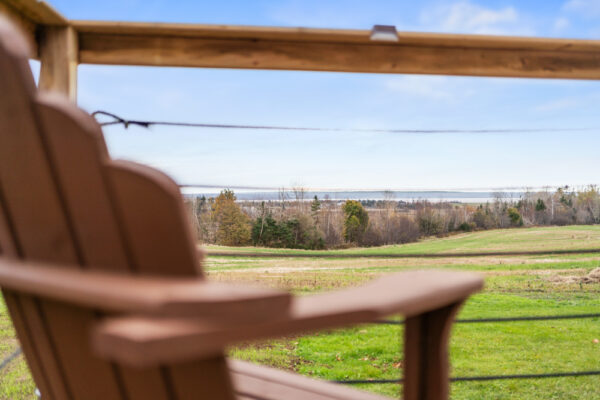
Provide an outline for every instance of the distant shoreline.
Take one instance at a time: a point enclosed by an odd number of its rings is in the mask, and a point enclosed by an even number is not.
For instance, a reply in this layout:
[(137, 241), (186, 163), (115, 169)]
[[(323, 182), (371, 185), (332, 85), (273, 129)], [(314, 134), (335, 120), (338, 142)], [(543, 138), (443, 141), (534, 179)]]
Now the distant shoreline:
[[(316, 194), (319, 199), (342, 200), (383, 200), (404, 201), (409, 202), (423, 200), (434, 202), (442, 202), (479, 203), (493, 201), (497, 198), (498, 192), (502, 194), (503, 199), (517, 201), (523, 196), (525, 192), (506, 191), (502, 192), (490, 191), (471, 192), (459, 191), (333, 191), (329, 192), (323, 191), (307, 191), (303, 193), (303, 200), (312, 200)], [(270, 191), (236, 191), (236, 196), (238, 200), (252, 201), (276, 201), (280, 199), (278, 192)], [(195, 192), (191, 190), (185, 190), (185, 197), (199, 197), (204, 196), (207, 198), (218, 196), (219, 192)], [(296, 197), (292, 191), (286, 191), (286, 200), (296, 200)]]

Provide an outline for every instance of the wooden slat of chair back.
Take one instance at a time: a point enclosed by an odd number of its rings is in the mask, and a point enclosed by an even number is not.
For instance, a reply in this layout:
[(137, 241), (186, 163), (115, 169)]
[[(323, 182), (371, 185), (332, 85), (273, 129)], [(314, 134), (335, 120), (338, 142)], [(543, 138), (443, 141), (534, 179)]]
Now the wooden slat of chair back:
[[(73, 268), (97, 268), (137, 274), (201, 276), (198, 256), (177, 186), (163, 174), (143, 166), (110, 160), (99, 126), (91, 117), (63, 98), (37, 93), (28, 63), (25, 43), (8, 22), (0, 20), (0, 246), (3, 255), (28, 260), (60, 263)], [(5, 299), (36, 383), (45, 399), (117, 399), (232, 398), (231, 388), (222, 358), (171, 368), (164, 367), (145, 370), (135, 370), (111, 364), (94, 356), (90, 349), (89, 335), (91, 324), (100, 316), (98, 312), (4, 290)], [(188, 379), (193, 373), (197, 379)]]

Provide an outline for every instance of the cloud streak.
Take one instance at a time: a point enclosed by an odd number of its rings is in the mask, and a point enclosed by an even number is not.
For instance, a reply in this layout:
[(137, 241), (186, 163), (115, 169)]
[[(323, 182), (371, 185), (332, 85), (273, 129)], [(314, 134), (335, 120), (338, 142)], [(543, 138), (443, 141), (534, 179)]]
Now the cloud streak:
[(489, 8), (466, 1), (463, 1), (451, 4), (444, 4), (424, 10), (421, 14), (420, 21), (424, 26), (431, 27), (431, 29), (437, 31), (479, 34), (516, 34), (531, 35), (535, 33), (531, 26), (524, 19), (515, 8), (511, 6), (495, 9)]
[(563, 6), (563, 10), (576, 13), (588, 18), (599, 17), (600, 15), (600, 0), (568, 0)]

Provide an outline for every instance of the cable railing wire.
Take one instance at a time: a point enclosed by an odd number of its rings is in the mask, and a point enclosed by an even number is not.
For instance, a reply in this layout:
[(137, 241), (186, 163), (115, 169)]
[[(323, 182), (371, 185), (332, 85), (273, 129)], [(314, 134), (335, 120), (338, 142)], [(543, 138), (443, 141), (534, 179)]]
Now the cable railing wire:
[[(527, 379), (559, 378), (568, 377), (572, 377), (595, 376), (600, 375), (600, 370), (590, 370), (586, 371), (569, 371), (533, 374), (482, 375), (478, 376), (459, 376), (450, 378), (450, 382), (470, 382), (500, 380)], [(507, 322), (536, 321), (573, 319), (596, 318), (600, 318), (600, 313), (590, 313), (586, 314), (570, 314), (546, 316), (529, 316), (507, 317), (482, 318), (472, 319), (457, 319), (454, 323), (484, 323)], [(335, 380), (331, 382), (342, 384), (398, 384), (402, 383), (403, 379), (352, 379), (350, 380)], [(381, 320), (374, 323), (378, 324), (401, 325), (405, 324), (403, 320)]]
[[(587, 371), (574, 371), (530, 374), (518, 374), (496, 375), (468, 376), (449, 377), (450, 382), (470, 382), (483, 381), (502, 380), (525, 379), (559, 378), (568, 377), (574, 377), (595, 376), (600, 375), (600, 370), (591, 370)], [(334, 380), (330, 382), (342, 384), (401, 384), (404, 379), (357, 379), (353, 380)]]
[[(600, 313), (587, 313), (585, 314), (571, 314), (553, 315), (531, 316), (500, 317), (479, 318), (465, 319), (458, 319), (453, 322), (457, 323), (485, 323), (508, 322), (537, 321), (555, 320), (574, 319), (600, 318)], [(404, 320), (379, 320), (374, 322), (375, 324), (394, 325), (404, 325)]]
[[(587, 371), (573, 371), (533, 374), (484, 375), (478, 376), (465, 376), (451, 377), (449, 381), (454, 382), (466, 381), (464, 382), (498, 380), (521, 379), (555, 378), (566, 377), (575, 377), (600, 375), (600, 371), (593, 370)], [(600, 313), (588, 313), (586, 314), (573, 314), (534, 316), (500, 317), (465, 319), (457, 319), (454, 323), (495, 323), (514, 322), (555, 320), (576, 319), (600, 318)], [(390, 384), (402, 383), (402, 379), (354, 379), (352, 380), (333, 380), (332, 382), (343, 384)], [(21, 354), (22, 350), (20, 347), (0, 362), (0, 371), (7, 367), (7, 365)], [(380, 320), (372, 323), (376, 324), (399, 325), (404, 325), (404, 320)]]
[(218, 251), (208, 250), (203, 253), (211, 257), (229, 257), (234, 258), (238, 257), (249, 258), (319, 258), (342, 259), (367, 258), (389, 259), (398, 258), (459, 258), (482, 257), (523, 256), (556, 255), (583, 254), (595, 254), (600, 253), (600, 248), (589, 248), (585, 249), (542, 250), (530, 251), (504, 251), (456, 253), (358, 253), (354, 254), (350, 253), (299, 253), (301, 252), (283, 253), (251, 252), (239, 251)]
[[(392, 129), (321, 127), (291, 126), (261, 125), (214, 123), (200, 123), (173, 121), (159, 121), (128, 119), (122, 117), (114, 113), (102, 110), (98, 110), (91, 113), (101, 126), (123, 125), (126, 129), (133, 125), (149, 129), (153, 126), (169, 126), (226, 129), (269, 130), (300, 131), (330, 132), (385, 133), (426, 134), (455, 133), (484, 133), (569, 132), (600, 131), (600, 127), (525, 128), (475, 129)], [(230, 185), (200, 183), (196, 184), (179, 184), (180, 188), (223, 188), (245, 190), (254, 190), (277, 191), (283, 189), (282, 187), (253, 186), (243, 185)], [(470, 188), (436, 189), (408, 188), (393, 190), (394, 191), (420, 192), (433, 191), (438, 192), (469, 191), (482, 190), (487, 191), (510, 190), (527, 190), (532, 188), (525, 186), (513, 186), (509, 187)], [(334, 192), (357, 191), (361, 190), (349, 188), (336, 189), (326, 188), (317, 188), (316, 191), (330, 191)], [(97, 116), (112, 117), (111, 121), (99, 121)], [(366, 190), (370, 192), (390, 191), (390, 188)], [(539, 186), (548, 188), (553, 186)]]
[(132, 126), (137, 126), (145, 128), (149, 128), (153, 126), (166, 126), (189, 127), (219, 129), (269, 130), (290, 131), (321, 132), (344, 132), (367, 133), (389, 133), (412, 134), (449, 134), (466, 133), (473, 134), (496, 133), (530, 133), (553, 132), (580, 132), (600, 130), (600, 128), (594, 127), (564, 128), (511, 128), (489, 129), (393, 129), (359, 128), (321, 127), (289, 126), (263, 125), (237, 124), (215, 123), (199, 123), (126, 119), (119, 116), (113, 113), (101, 110), (96, 110), (91, 115), (95, 117), (99, 116), (112, 117), (113, 121), (98, 122), (102, 126), (123, 125), (126, 129)]
[(5, 368), (15, 359), (22, 353), (22, 349), (23, 348), (19, 347), (18, 348), (5, 358), (0, 364), (0, 371), (1, 371)]
[[(512, 322), (535, 321), (574, 319), (600, 318), (600, 313), (588, 313), (586, 314), (570, 314), (556, 315), (534, 316), (500, 317), (466, 319), (457, 319), (454, 323), (491, 323)], [(520, 379), (577, 376), (596, 375), (600, 375), (600, 371), (579, 371), (577, 372), (563, 372), (539, 374), (524, 374), (479, 376), (463, 377), (453, 377), (450, 381), (478, 381), (508, 379)], [(340, 380), (332, 382), (350, 384), (401, 383), (401, 380), (392, 380), (368, 379), (366, 380)], [(22, 353), (20, 347), (0, 363), (0, 371), (4, 368), (14, 359)], [(380, 320), (372, 322), (375, 324), (400, 325), (404, 324), (404, 320)]]

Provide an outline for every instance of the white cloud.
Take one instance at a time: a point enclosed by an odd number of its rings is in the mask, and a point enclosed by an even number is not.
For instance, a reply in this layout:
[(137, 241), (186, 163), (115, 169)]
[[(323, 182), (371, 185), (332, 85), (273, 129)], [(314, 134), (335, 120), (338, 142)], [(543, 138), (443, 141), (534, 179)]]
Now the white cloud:
[(534, 33), (532, 27), (528, 25), (514, 7), (509, 6), (504, 8), (494, 9), (488, 8), (465, 1), (461, 1), (450, 5), (444, 4), (425, 10), (421, 15), (421, 23), (436, 31), (469, 33), (480, 34), (509, 34), (514, 35), (519, 34), (526, 35), (530, 35)]
[(452, 102), (460, 98), (467, 97), (474, 94), (474, 90), (464, 78), (436, 76), (407, 75), (394, 77), (386, 80), (384, 84), (389, 91), (403, 94), (423, 99), (447, 102)]
[(567, 18), (561, 17), (560, 17), (556, 19), (554, 23), (554, 30), (558, 32), (562, 31), (570, 26), (570, 22)]
[(579, 101), (573, 98), (563, 98), (549, 101), (541, 104), (535, 107), (534, 111), (545, 112), (553, 112), (572, 108), (577, 107), (580, 103)]
[(588, 17), (596, 17), (600, 16), (600, 0), (568, 0), (563, 6), (563, 10), (574, 12), (582, 15)]

